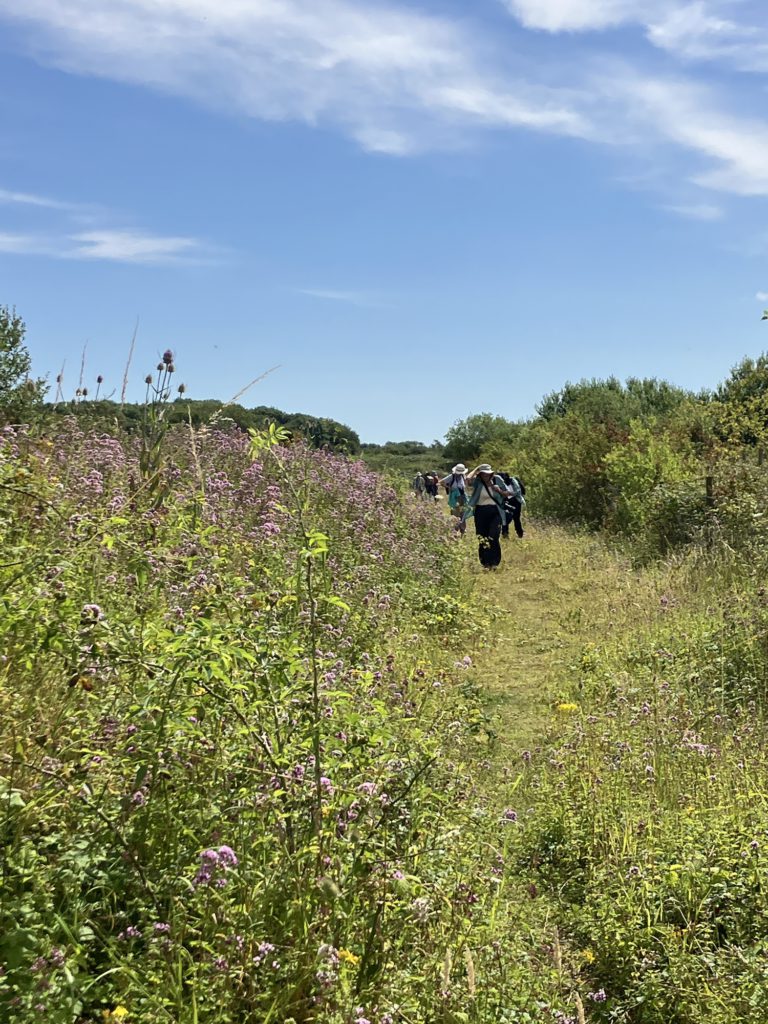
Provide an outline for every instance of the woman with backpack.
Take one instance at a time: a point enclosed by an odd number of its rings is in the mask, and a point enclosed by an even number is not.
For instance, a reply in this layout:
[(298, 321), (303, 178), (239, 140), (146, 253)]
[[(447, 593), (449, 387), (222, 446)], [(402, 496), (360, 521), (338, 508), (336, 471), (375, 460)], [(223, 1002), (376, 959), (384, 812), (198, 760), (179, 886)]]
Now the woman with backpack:
[(494, 569), (500, 564), (502, 555), (500, 541), (501, 531), (506, 522), (504, 502), (508, 492), (503, 479), (493, 471), (489, 464), (481, 464), (466, 479), (466, 483), (473, 488), (466, 504), (465, 517), (474, 514), (476, 533), (479, 539), (478, 555), (481, 565), (487, 569)]
[(452, 515), (458, 517), (457, 530), (463, 535), (466, 529), (466, 522), (464, 518), (464, 514), (466, 503), (466, 479), (467, 469), (462, 462), (453, 467), (450, 474), (442, 478), (439, 482), (446, 492), (449, 506)]
[(502, 537), (509, 538), (509, 521), (513, 522), (517, 538), (523, 539), (524, 533), (521, 518), (522, 509), (525, 505), (525, 487), (521, 479), (502, 472), (501, 476), (507, 488), (508, 493), (505, 499), (506, 522), (502, 530)]

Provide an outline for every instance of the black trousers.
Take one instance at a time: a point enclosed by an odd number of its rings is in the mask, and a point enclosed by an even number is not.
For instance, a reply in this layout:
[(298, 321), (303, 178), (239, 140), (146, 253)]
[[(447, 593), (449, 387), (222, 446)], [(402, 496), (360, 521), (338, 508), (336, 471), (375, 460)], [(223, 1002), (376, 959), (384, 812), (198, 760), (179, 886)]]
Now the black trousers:
[(480, 563), (486, 568), (496, 567), (500, 564), (502, 555), (501, 551), (500, 538), (502, 526), (501, 512), (496, 505), (476, 505), (474, 511), (474, 518), (476, 533), (480, 541), (478, 551)]
[(502, 533), (504, 537), (509, 537), (509, 524), (511, 520), (514, 524), (516, 535), (520, 538), (524, 537), (524, 532), (521, 521), (522, 504), (518, 501), (507, 501), (505, 504), (505, 509), (507, 516), (507, 521), (503, 528)]

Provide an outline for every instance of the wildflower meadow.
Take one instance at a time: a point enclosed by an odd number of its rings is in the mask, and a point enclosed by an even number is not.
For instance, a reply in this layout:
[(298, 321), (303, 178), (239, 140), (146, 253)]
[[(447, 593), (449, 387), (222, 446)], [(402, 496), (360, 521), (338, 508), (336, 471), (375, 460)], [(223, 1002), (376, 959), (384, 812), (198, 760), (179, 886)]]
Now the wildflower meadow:
[(767, 550), (755, 510), (760, 481), (710, 512), (692, 542), (649, 564), (597, 537), (534, 519), (523, 542), (509, 541), (501, 573), (481, 574), (470, 538), (460, 537), (439, 503), (421, 501), (353, 456), (311, 447), (279, 426), (244, 431), (218, 414), (205, 425), (172, 421), (165, 415), (175, 366), (168, 352), (148, 380), (139, 430), (104, 429), (63, 413), (1, 428), (0, 439), (0, 1019), (26, 1024), (156, 1024), (529, 1024), (735, 1024), (762, 1021), (768, 1000), (768, 748), (764, 737), (768, 620), (764, 581)]

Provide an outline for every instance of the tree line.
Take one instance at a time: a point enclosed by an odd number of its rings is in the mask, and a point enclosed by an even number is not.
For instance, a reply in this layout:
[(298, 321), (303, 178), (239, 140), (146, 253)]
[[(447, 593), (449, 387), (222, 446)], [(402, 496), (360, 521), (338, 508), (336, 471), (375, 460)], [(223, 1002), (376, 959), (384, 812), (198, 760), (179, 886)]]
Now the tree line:
[(730, 542), (741, 545), (763, 527), (760, 509), (768, 498), (764, 465), (768, 444), (768, 355), (743, 359), (716, 389), (694, 393), (654, 378), (587, 380), (568, 384), (544, 397), (530, 420), (513, 421), (485, 412), (456, 422), (446, 434), (445, 461), (488, 462), (524, 477), (532, 506), (539, 515), (631, 538), (636, 548), (650, 555), (661, 554), (715, 529), (727, 532)]

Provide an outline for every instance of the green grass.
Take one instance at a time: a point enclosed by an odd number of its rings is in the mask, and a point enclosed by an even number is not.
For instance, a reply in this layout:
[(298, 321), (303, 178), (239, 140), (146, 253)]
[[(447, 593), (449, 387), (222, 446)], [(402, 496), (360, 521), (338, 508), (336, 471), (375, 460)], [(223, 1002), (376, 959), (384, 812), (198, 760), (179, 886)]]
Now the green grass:
[(475, 607), (483, 610), (489, 636), (480, 636), (471, 651), (474, 673), (495, 719), (501, 757), (510, 757), (543, 741), (553, 719), (553, 709), (557, 702), (572, 699), (579, 661), (586, 645), (601, 643), (618, 632), (652, 626), (659, 617), (660, 574), (658, 570), (633, 571), (629, 562), (611, 551), (595, 536), (528, 522), (524, 539), (503, 541), (503, 562), (498, 572), (484, 572), (477, 562), (475, 537), (470, 527), (466, 537), (468, 570), (473, 578)]

